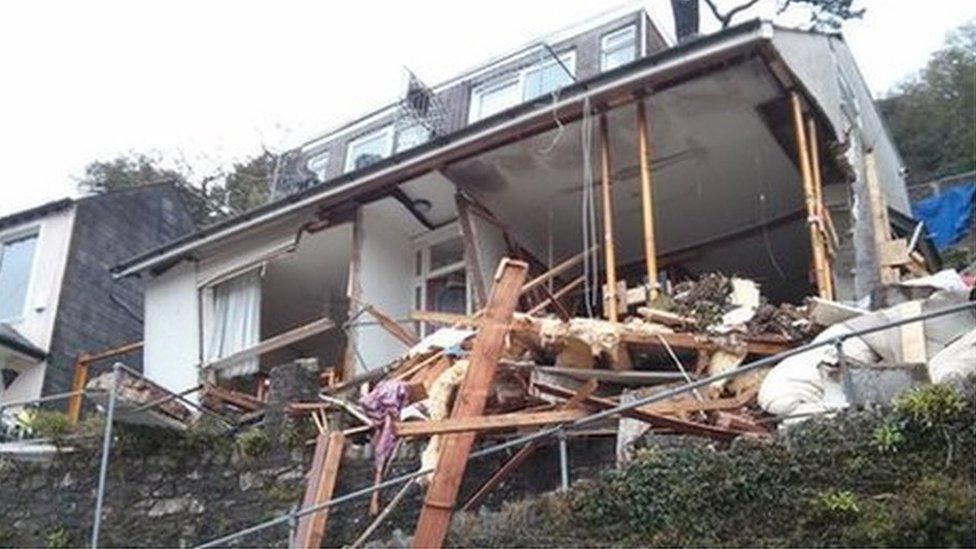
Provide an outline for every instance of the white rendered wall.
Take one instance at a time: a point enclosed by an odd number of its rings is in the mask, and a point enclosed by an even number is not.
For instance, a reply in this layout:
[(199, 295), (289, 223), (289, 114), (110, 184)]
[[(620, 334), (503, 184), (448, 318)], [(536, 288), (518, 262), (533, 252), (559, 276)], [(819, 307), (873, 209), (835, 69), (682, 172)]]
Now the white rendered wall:
[[(0, 231), (0, 239), (38, 232), (38, 236), (33, 257), (23, 316), (5, 321), (38, 348), (48, 352), (54, 327), (59, 297), (68, 254), (76, 209), (72, 206), (42, 218), (29, 221)], [(41, 395), (46, 363), (25, 366), (22, 361), (8, 365), (19, 371), (20, 375), (0, 396), (0, 403), (33, 399)]]
[[(359, 245), (358, 284), (360, 299), (380, 309), (394, 319), (403, 319), (408, 317), (413, 305), (414, 255), (411, 237), (417, 230), (402, 218), (401, 205), (391, 205), (389, 201), (382, 201), (361, 207), (355, 230)], [(357, 363), (349, 374), (361, 373), (364, 367), (359, 362), (360, 358), (367, 368), (371, 369), (379, 367), (393, 360), (403, 353), (407, 347), (381, 327), (374, 325), (356, 327), (352, 338), (359, 356), (351, 348), (346, 356)]]
[(198, 384), (198, 365), (200, 360), (199, 337), (199, 318), (196, 264), (184, 261), (148, 282), (145, 294), (144, 374), (153, 381), (172, 391), (177, 392), (192, 388)]

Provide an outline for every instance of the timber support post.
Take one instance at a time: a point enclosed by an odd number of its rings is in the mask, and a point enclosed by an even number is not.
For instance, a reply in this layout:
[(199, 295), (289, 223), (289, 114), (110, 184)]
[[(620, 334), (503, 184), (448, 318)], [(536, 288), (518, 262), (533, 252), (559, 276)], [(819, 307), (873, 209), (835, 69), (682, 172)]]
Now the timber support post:
[(804, 124), (801, 101), (798, 93), (794, 91), (790, 93), (791, 115), (797, 150), (797, 161), (803, 186), (808, 226), (812, 251), (813, 271), (815, 281), (819, 296), (826, 299), (831, 299), (829, 266), (827, 262), (824, 237), (821, 227), (820, 213), (817, 204), (817, 196), (813, 173), (811, 166), (810, 150)]
[(650, 127), (648, 123), (645, 104), (643, 98), (637, 100), (637, 119), (639, 154), (639, 162), (641, 177), (641, 195), (643, 226), (643, 240), (645, 256), (646, 273), (649, 287), (648, 304), (658, 297), (657, 279), (658, 275), (656, 256), (656, 250), (651, 172)]
[(607, 309), (604, 313), (605, 317), (612, 322), (618, 322), (618, 297), (616, 293), (617, 283), (613, 228), (613, 205), (611, 187), (611, 168), (610, 147), (606, 114), (601, 114), (599, 119), (600, 139), (601, 183), (603, 210), (605, 264), (607, 281), (606, 288), (610, 295), (604, 295), (604, 302)]

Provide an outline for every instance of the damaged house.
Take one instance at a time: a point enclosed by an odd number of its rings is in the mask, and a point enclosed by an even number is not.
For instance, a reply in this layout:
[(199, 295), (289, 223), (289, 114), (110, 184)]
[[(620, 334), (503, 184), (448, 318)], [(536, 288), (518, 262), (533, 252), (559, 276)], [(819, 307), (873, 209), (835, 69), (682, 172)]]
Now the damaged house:
[(204, 381), (260, 398), (269, 368), (300, 359), (316, 364), (324, 385), (387, 366), (432, 329), (436, 319), (473, 313), (484, 307), (500, 259), (511, 256), (529, 263), (529, 279), (547, 271), (556, 274), (524, 296), (521, 310), (537, 315), (600, 316), (614, 321), (630, 306), (650, 301), (679, 281), (717, 271), (753, 279), (772, 302), (798, 302), (812, 295), (849, 302), (865, 298), (879, 281), (900, 271), (933, 271), (937, 266), (923, 239), (915, 238), (899, 158), (848, 48), (841, 36), (787, 29), (757, 20), (675, 46), (667, 43), (643, 10), (607, 15), (547, 37), (431, 87), (412, 77), (401, 100), (311, 141), (285, 156), (274, 182), (274, 202), (171, 242), (115, 266), (117, 278), (139, 277), (146, 282), (144, 373), (174, 393), (190, 390)]

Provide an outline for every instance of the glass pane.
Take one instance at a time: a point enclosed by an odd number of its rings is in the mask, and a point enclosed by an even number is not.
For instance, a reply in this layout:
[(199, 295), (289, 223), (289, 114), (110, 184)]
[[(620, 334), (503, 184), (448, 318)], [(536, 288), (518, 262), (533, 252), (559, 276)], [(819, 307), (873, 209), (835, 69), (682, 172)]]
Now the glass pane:
[(386, 127), (374, 133), (363, 137), (349, 144), (349, 151), (347, 156), (346, 171), (350, 171), (366, 167), (388, 156), (390, 152), (390, 132)]
[(415, 276), (420, 276), (423, 272), (423, 256), (421, 250), (417, 250), (415, 253)]
[(33, 254), (37, 238), (37, 234), (4, 243), (0, 252), (0, 320), (8, 320), (20, 318), (23, 313), (29, 280)]
[(462, 239), (458, 237), (431, 246), (430, 251), (430, 271), (434, 271), (442, 267), (463, 261), (464, 257), (464, 251)]
[(316, 178), (321, 182), (325, 182), (329, 158), (329, 153), (324, 153), (310, 159), (307, 164), (308, 169), (315, 174)]
[(429, 130), (421, 124), (416, 124), (402, 129), (398, 131), (397, 138), (396, 151), (398, 152), (409, 149), (427, 142), (430, 136)]
[[(552, 92), (571, 83), (572, 79), (562, 64), (555, 62), (549, 62), (542, 66), (528, 71), (525, 75), (524, 99), (527, 100)], [(567, 69), (572, 69), (564, 58), (563, 62)]]
[(603, 70), (610, 70), (635, 60), (635, 49), (633, 44), (629, 44), (624, 47), (615, 50), (604, 52), (602, 62), (602, 66)]
[(517, 80), (512, 80), (506, 83), (479, 93), (476, 104), (477, 108), (476, 113), (475, 120), (487, 117), (511, 107), (519, 102), (518, 92), (519, 88)]
[(462, 314), (466, 314), (466, 298), (467, 294), (465, 270), (459, 270), (448, 274), (428, 279), (426, 286), (427, 299), (426, 310)]

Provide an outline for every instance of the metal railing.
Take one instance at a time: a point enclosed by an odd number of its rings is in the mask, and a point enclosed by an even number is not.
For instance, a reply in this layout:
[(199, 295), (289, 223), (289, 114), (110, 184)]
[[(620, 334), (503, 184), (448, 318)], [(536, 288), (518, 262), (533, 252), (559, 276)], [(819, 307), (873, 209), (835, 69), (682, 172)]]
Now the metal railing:
[[(805, 344), (775, 355), (764, 357), (735, 369), (704, 378), (667, 390), (585, 416), (571, 422), (557, 426), (545, 428), (533, 433), (473, 452), (469, 456), (469, 460), (477, 459), (537, 440), (549, 437), (559, 437), (567, 431), (584, 426), (619, 413), (664, 400), (707, 386), (715, 382), (733, 378), (808, 351), (831, 345), (838, 349), (838, 356), (842, 358), (842, 343), (848, 339), (899, 327), (905, 325), (976, 308), (976, 301), (961, 304), (839, 335), (834, 338)], [(298, 518), (360, 498), (371, 495), (375, 491), (395, 486), (433, 472), (434, 468), (424, 468), (419, 470), (392, 478), (321, 503), (296, 510), (198, 545), (198, 549), (222, 546), (244, 537), (279, 525), (291, 523)], [(562, 475), (566, 485), (568, 480)]]

